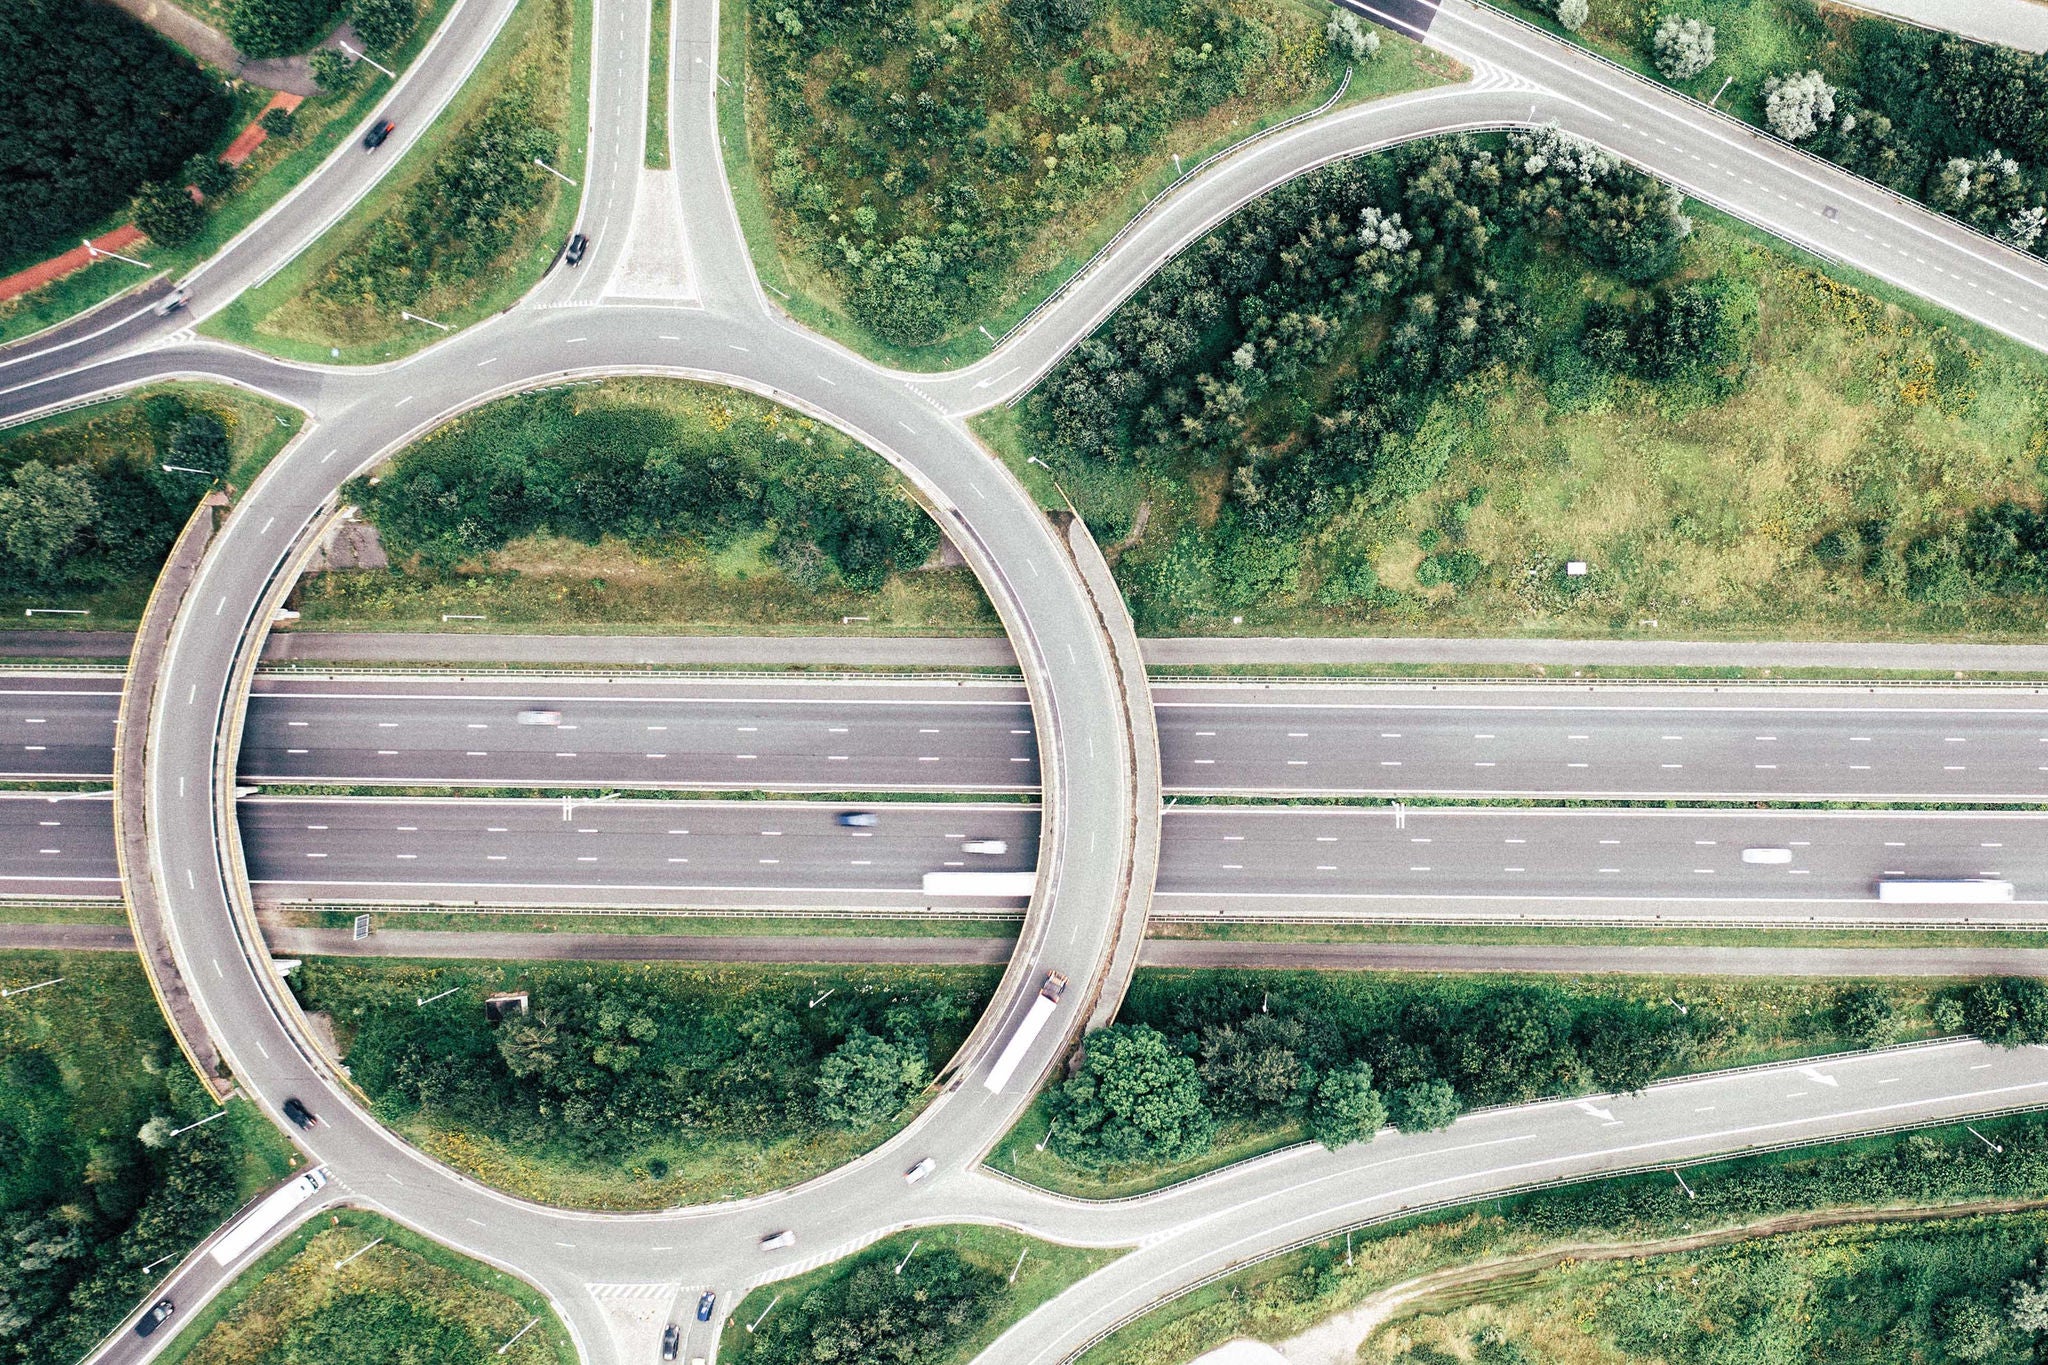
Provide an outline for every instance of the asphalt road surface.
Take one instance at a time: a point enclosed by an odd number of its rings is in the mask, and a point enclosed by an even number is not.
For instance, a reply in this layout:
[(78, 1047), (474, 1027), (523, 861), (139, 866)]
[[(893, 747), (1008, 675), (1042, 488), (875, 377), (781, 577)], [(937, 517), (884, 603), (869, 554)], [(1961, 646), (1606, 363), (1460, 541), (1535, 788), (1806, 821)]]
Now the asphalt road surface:
[[(1256, 686), (1158, 684), (1154, 689), (1167, 789), (1184, 794), (1326, 794), (2009, 802), (2048, 800), (2048, 689), (1472, 686)], [(320, 681), (267, 678), (252, 701), (239, 766), (251, 782), (825, 791), (1035, 791), (1040, 781), (1034, 722), (1020, 686), (997, 683), (433, 679)], [(117, 686), (111, 679), (17, 676), (0, 681), (0, 763), (16, 778), (99, 778), (108, 775)], [(560, 724), (520, 724), (524, 711), (559, 711)]]
[[(1166, 811), (1158, 896), (1159, 913), (1414, 915), (1492, 902), (1498, 915), (1592, 913), (1596, 905), (1666, 904), (1671, 913), (1734, 914), (1761, 905), (1797, 905), (1824, 917), (1920, 916), (1930, 907), (1876, 906), (1873, 887), (1883, 877), (2006, 880), (2018, 888), (2011, 906), (1964, 908), (2048, 919), (2048, 812), (1695, 811), (1490, 807), (1421, 809), (1197, 806)], [(926, 871), (1030, 871), (1037, 863), (1038, 810), (1022, 805), (885, 803), (872, 829), (838, 826), (839, 806), (792, 801), (517, 801), (465, 799), (252, 797), (238, 807), (251, 880), (266, 899), (916, 910), (1015, 905), (992, 897), (928, 898), (920, 888)], [(107, 802), (18, 796), (0, 800), (0, 886), (22, 895), (109, 894), (117, 884)], [(1745, 862), (1746, 850), (1777, 849), (1786, 863)], [(965, 853), (964, 844), (998, 839), (1002, 855)]]

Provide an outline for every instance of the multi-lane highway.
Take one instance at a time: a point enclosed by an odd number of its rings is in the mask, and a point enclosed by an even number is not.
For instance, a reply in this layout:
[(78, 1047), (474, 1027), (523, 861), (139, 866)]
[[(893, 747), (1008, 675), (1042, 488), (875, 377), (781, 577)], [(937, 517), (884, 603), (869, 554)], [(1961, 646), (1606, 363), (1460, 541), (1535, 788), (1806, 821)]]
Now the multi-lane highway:
[[(1271, 917), (1578, 919), (1676, 917), (1911, 923), (1956, 921), (2048, 922), (2048, 813), (1632, 810), (1499, 807), (1392, 809), (1198, 806), (1166, 811), (1157, 895), (1163, 913)], [(987, 896), (931, 898), (920, 889), (927, 871), (1029, 871), (1038, 861), (1038, 810), (1019, 804), (884, 804), (871, 828), (839, 826), (839, 806), (795, 801), (521, 801), (464, 798), (252, 798), (238, 806), (251, 880), (265, 899), (472, 904), (921, 910), (1015, 906), (1016, 900)], [(118, 884), (106, 801), (0, 797), (0, 895), (110, 894)], [(2001, 906), (1933, 907), (1875, 903), (1875, 884), (1886, 877), (1995, 879), (2015, 883), (2017, 901)], [(966, 853), (964, 844), (992, 840), (1006, 845), (1001, 854)], [(1779, 850), (1784, 862), (1745, 861), (1759, 849)]]
[[(1409, 795), (1988, 802), (2048, 801), (2048, 688), (1673, 686), (1257, 686), (1158, 684), (1153, 687), (1165, 785), (1173, 793)], [(1036, 728), (1023, 689), (1013, 684), (714, 680), (478, 680), (422, 679), (264, 680), (251, 701), (239, 769), (250, 782), (825, 791), (1036, 791), (1040, 781)], [(64, 678), (0, 678), (0, 773), (17, 778), (96, 778), (108, 775), (117, 687), (108, 677)], [(552, 724), (520, 723), (531, 712), (558, 713)]]

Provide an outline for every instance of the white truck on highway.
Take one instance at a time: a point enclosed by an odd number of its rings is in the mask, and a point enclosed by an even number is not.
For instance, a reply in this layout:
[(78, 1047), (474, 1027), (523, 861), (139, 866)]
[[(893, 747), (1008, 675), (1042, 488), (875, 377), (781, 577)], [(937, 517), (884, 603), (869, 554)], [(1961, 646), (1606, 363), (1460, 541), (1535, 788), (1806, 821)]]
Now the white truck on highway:
[(1067, 979), (1057, 971), (1048, 971), (1038, 995), (992, 1067), (983, 1083), (990, 1092), (998, 1092), (1013, 1076), (1028, 1050), (1056, 1011), (1059, 1000), (1067, 985)]
[(1939, 879), (1892, 878), (1878, 881), (1879, 902), (1918, 904), (1991, 904), (2011, 902), (2015, 897), (2015, 888), (2011, 882), (1984, 878), (1943, 880)]
[(288, 1219), (295, 1211), (328, 1183), (328, 1174), (324, 1166), (305, 1173), (266, 1197), (215, 1242), (210, 1254), (223, 1267), (231, 1266)]

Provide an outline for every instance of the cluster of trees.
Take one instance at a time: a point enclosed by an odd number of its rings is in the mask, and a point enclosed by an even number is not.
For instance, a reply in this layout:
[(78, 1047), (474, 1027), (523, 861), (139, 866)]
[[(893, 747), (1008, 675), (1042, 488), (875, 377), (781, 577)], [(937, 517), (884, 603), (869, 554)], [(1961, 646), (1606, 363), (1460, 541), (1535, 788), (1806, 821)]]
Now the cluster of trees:
[(669, 411), (650, 405), (624, 405), (584, 390), (521, 396), (492, 405), (403, 452), (374, 482), (359, 478), (346, 491), (378, 529), (393, 558), (415, 557), (430, 569), (448, 571), (523, 536), (545, 531), (592, 544), (608, 534), (638, 548), (683, 552), (720, 548), (769, 526), (776, 533), (769, 554), (790, 578), (811, 589), (837, 582), (871, 591), (896, 572), (918, 568), (938, 546), (939, 530), (879, 458), (836, 433), (739, 395), (708, 399), (705, 411)]
[(745, 1139), (780, 1139), (831, 1125), (860, 1131), (890, 1119), (925, 1086), (985, 1001), (981, 986), (924, 990), (902, 998), (850, 989), (831, 996), (829, 1008), (808, 1009), (802, 987), (680, 973), (657, 977), (635, 970), (592, 966), (537, 969), (528, 978), (531, 1012), (489, 1024), (469, 991), (427, 1009), (416, 1008), (412, 985), (382, 974), (310, 967), (297, 984), (311, 1004), (330, 1010), (352, 1030), (347, 1057), (354, 1080), (386, 1109), (477, 1132), (527, 1151), (555, 1151), (586, 1161), (613, 1160), (694, 1134)]
[(409, 36), (419, 20), (417, 0), (235, 0), (227, 25), (228, 36), (245, 56), (268, 57), (301, 52), (323, 39), (344, 18), (350, 23), (361, 41), (374, 51), (388, 51)]
[(113, 6), (64, 0), (0, 0), (0, 112), (0, 260), (24, 264), (67, 246), (125, 203), (141, 183), (168, 178), (222, 135), (232, 106), (216, 81), (151, 31)]
[(0, 584), (11, 590), (114, 587), (151, 578), (211, 480), (227, 472), (231, 456), (230, 436), (219, 414), (166, 394), (145, 399), (132, 444), (117, 453), (79, 459), (6, 458), (0, 456)]
[(736, 1358), (743, 1365), (817, 1365), (821, 1362), (893, 1362), (897, 1365), (934, 1365), (947, 1359), (990, 1318), (1005, 1288), (1005, 1276), (944, 1247), (916, 1252), (903, 1262), (891, 1247), (873, 1249), (805, 1292), (792, 1304), (786, 1302), (738, 1344)]
[(315, 308), (331, 315), (388, 317), (417, 304), (449, 284), (476, 287), (550, 195), (551, 178), (535, 162), (536, 157), (555, 157), (556, 133), (536, 117), (532, 96), (517, 90), (493, 102), (469, 124), (402, 199), (396, 210), (377, 221), (350, 249), (341, 253), (316, 281), (310, 295)]
[(1207, 1151), (1220, 1125), (1268, 1127), (1297, 1123), (1331, 1148), (1366, 1140), (1388, 1121), (1406, 1132), (1442, 1128), (1469, 1106), (1511, 1103), (1588, 1089), (1632, 1092), (1673, 1071), (1732, 1031), (1730, 1023), (1701, 1006), (1689, 1012), (1553, 987), (1501, 983), (1476, 990), (1416, 982), (1383, 989), (1337, 989), (1314, 977), (1205, 972), (1135, 986), (1119, 1023), (1090, 1035), (1078, 1073), (1050, 1092), (1054, 1148), (1077, 1165), (1104, 1167), (1174, 1161)]
[[(978, 0), (947, 6), (923, 0), (754, 0), (749, 6), (749, 64), (772, 150), (764, 176), (786, 232), (837, 284), (852, 315), (878, 335), (902, 345), (929, 342), (971, 324), (1005, 287), (1010, 268), (1046, 225), (1125, 178), (1170, 128), (1257, 85), (1268, 98), (1283, 100), (1307, 89), (1319, 59), (1286, 61), (1280, 27), (1306, 25), (1275, 6), (1211, 0)], [(1310, 28), (1295, 45), (1315, 51), (1325, 44)], [(1348, 52), (1355, 44), (1349, 30), (1331, 35)]]
[(1854, 25), (1850, 40), (1835, 57), (1842, 64), (1831, 85), (1817, 73), (1806, 73), (1792, 133), (1813, 124), (1808, 146), (1826, 157), (2026, 250), (2048, 254), (2048, 58), (2003, 47), (1976, 44), (1899, 24), (1865, 20)]
[(1813, 546), (1819, 562), (1841, 571), (1858, 572), (1902, 591), (1909, 600), (1939, 607), (1959, 607), (1988, 596), (2037, 596), (2048, 592), (2048, 513), (2008, 501), (1973, 509), (1960, 523), (1914, 538), (1901, 550), (1891, 541), (1892, 527), (1886, 519), (1872, 519), (1826, 532)]
[[(1202, 465), (1227, 471), (1228, 500), (1216, 526), (1135, 569), (1129, 583), (1143, 626), (1166, 626), (1201, 606), (1235, 606), (1294, 589), (1305, 535), (1344, 510), (1393, 508), (1437, 481), (1454, 448), (1444, 406), (1475, 376), (1528, 358), (1530, 331), (1505, 277), (1534, 245), (1556, 240), (1632, 288), (1652, 285), (1668, 273), (1690, 228), (1672, 191), (1549, 127), (1496, 140), (1456, 138), (1416, 144), (1307, 175), (1247, 207), (1167, 265), (1033, 393), (1023, 412), (1031, 436), (1049, 451), (1074, 460), (1138, 461), (1170, 473)], [(1700, 368), (1728, 363), (1746, 344), (1742, 297), (1711, 281), (1589, 319), (1589, 326), (1656, 343), (1652, 370), (1677, 372), (1700, 338), (1714, 343)], [(1325, 571), (1324, 598), (1338, 603), (1367, 593), (1366, 574)], [(1637, 361), (1617, 352), (1609, 360), (1634, 372)]]
[[(133, 1084), (136, 1113), (120, 1127), (108, 1127), (105, 1113), (88, 1113), (66, 1081), (61, 1061), (45, 1046), (10, 1046), (0, 1054), (0, 1360), (34, 1365), (81, 1358), (132, 1306), (153, 1280), (142, 1268), (162, 1257), (180, 1254), (213, 1229), (237, 1203), (241, 1157), (228, 1125), (208, 1125), (171, 1139), (169, 1114), (195, 1116), (201, 1104), (173, 1093), (174, 1075), (146, 1074)], [(159, 1116), (142, 1121), (153, 1105)]]

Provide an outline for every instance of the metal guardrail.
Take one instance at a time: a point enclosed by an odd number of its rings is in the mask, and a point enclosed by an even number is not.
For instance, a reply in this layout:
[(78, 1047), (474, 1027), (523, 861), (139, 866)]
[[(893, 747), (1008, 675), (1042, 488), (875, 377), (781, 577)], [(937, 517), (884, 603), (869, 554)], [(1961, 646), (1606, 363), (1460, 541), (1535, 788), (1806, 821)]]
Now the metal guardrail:
[(40, 421), (66, 413), (102, 404), (130, 396), (126, 390), (104, 393), (76, 400), (53, 407), (39, 409), (26, 413), (0, 419), (0, 430), (10, 429), (14, 427)]

